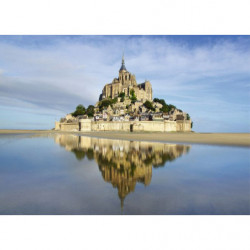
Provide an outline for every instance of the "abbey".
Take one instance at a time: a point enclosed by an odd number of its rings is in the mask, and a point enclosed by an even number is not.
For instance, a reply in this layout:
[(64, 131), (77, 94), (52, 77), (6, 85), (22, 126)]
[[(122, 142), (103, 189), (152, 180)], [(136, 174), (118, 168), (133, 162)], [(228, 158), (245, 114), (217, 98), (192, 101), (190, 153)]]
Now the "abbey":
[(125, 65), (124, 56), (123, 56), (118, 78), (114, 78), (112, 82), (105, 85), (99, 98), (99, 101), (94, 105), (90, 105), (86, 111), (83, 105), (78, 105), (75, 112), (67, 114), (65, 118), (61, 118), (60, 122), (56, 122), (55, 126), (55, 130), (70, 131), (132, 131), (164, 132), (181, 131), (191, 131), (192, 126), (192, 122), (188, 113), (182, 111), (171, 104), (166, 104), (165, 100), (156, 98), (153, 99), (151, 83), (148, 81), (138, 84), (134, 75), (127, 71)]
[(106, 84), (104, 87), (100, 96), (100, 100), (102, 100), (106, 98), (110, 98), (113, 99), (119, 96), (119, 94), (123, 92), (123, 94), (124, 92), (126, 97), (129, 97), (132, 89), (133, 89), (138, 101), (139, 100), (142, 102), (148, 101), (152, 101), (152, 87), (150, 82), (148, 81), (143, 82), (145, 83), (137, 84), (135, 75), (134, 75), (127, 71), (126, 67), (125, 66), (124, 55), (122, 58), (122, 64), (120, 69), (118, 78), (114, 78), (112, 82), (113, 83)]

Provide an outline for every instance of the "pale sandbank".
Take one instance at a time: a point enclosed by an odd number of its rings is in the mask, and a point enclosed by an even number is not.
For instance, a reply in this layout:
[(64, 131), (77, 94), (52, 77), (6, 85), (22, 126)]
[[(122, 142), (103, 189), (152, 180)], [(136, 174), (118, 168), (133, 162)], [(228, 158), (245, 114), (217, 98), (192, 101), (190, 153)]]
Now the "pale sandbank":
[(130, 140), (163, 142), (168, 143), (168, 142), (187, 143), (210, 144), (220, 145), (243, 146), (250, 147), (250, 133), (206, 133), (184, 132), (176, 132), (170, 133), (155, 132), (151, 133), (141, 132), (117, 132), (113, 131), (91, 132), (66, 132), (51, 130), (0, 130), (0, 134), (26, 134), (34, 133), (38, 134), (53, 133), (66, 133), (83, 135), (95, 137), (114, 139)]

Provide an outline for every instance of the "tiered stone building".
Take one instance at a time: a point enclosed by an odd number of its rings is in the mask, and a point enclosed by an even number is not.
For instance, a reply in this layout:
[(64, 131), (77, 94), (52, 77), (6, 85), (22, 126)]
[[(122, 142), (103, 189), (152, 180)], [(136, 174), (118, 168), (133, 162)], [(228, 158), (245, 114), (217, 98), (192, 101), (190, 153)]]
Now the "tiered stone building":
[(134, 75), (127, 71), (125, 65), (124, 56), (123, 56), (118, 78), (113, 79), (112, 83), (106, 84), (103, 89), (98, 101), (94, 107), (94, 117), (83, 116), (73, 117), (69, 114), (59, 122), (55, 122), (55, 130), (68, 131), (81, 131), (85, 132), (96, 131), (130, 131), (169, 132), (186, 132), (191, 131), (192, 126), (192, 122), (185, 112), (174, 107), (168, 112), (164, 113), (162, 104), (156, 101), (152, 101), (152, 87), (150, 82), (148, 80), (138, 85)]
[(111, 98), (113, 99), (117, 97), (120, 93), (124, 92), (125, 96), (129, 97), (130, 93), (130, 90), (133, 89), (137, 98), (137, 100), (144, 102), (147, 100), (152, 101), (152, 87), (150, 82), (148, 81), (143, 82), (145, 83), (137, 84), (137, 83), (135, 75), (131, 74), (132, 73), (128, 72), (125, 66), (124, 55), (122, 58), (122, 63), (121, 67), (119, 71), (119, 77), (113, 79), (112, 83), (106, 84), (103, 89), (100, 98), (100, 100), (107, 98)]

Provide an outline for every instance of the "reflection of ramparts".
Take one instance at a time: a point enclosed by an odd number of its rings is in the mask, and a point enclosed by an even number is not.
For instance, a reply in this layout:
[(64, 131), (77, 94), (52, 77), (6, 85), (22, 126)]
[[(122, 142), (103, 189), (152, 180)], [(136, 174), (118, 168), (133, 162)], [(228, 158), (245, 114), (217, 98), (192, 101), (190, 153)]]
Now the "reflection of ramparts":
[(62, 134), (58, 134), (55, 138), (55, 142), (65, 147), (66, 150), (74, 153), (77, 159), (82, 160), (85, 156), (90, 160), (95, 159), (102, 174), (104, 180), (111, 183), (114, 187), (118, 189), (118, 194), (122, 203), (127, 194), (134, 191), (137, 182), (143, 183), (145, 185), (150, 185), (152, 174), (152, 168), (163, 167), (168, 161), (172, 161), (176, 158), (189, 151), (190, 146), (184, 145), (168, 144), (148, 142), (129, 141), (104, 139)]

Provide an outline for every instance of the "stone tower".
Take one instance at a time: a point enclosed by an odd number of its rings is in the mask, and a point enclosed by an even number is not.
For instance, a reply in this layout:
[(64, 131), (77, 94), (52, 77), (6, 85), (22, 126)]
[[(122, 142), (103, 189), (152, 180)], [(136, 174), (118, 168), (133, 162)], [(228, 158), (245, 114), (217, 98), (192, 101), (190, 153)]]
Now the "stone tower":
[(144, 102), (147, 100), (152, 101), (152, 87), (150, 82), (148, 81), (143, 82), (145, 83), (137, 84), (135, 75), (134, 75), (127, 71), (125, 64), (124, 55), (122, 57), (122, 63), (119, 72), (119, 77), (113, 79), (112, 83), (106, 84), (103, 89), (100, 99), (112, 98), (113, 99), (123, 92), (124, 92), (126, 97), (130, 95), (130, 89), (134, 89), (137, 100), (143, 101)]

